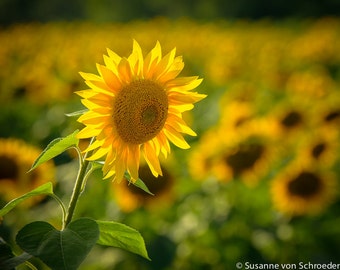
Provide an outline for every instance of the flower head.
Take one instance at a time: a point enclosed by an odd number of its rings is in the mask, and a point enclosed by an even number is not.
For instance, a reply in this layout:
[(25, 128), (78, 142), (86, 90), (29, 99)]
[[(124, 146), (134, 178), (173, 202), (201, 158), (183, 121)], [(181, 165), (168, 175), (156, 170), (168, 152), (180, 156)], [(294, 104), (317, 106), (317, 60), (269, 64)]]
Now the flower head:
[(333, 174), (328, 170), (323, 169), (308, 161), (298, 159), (289, 166), (273, 180), (271, 190), (274, 206), (281, 212), (292, 215), (315, 214), (320, 212), (328, 206), (333, 200), (336, 194), (336, 180)]
[[(24, 194), (41, 185), (49, 181), (54, 182), (55, 172), (55, 168), (53, 162), (46, 162), (31, 172), (27, 173), (40, 153), (40, 149), (27, 144), (23, 141), (17, 139), (9, 138), (7, 139), (0, 139), (0, 183), (1, 187), (0, 192), (0, 197), (5, 201), (9, 201)], [(34, 197), (34, 199), (25, 200), (24, 206), (30, 206), (36, 203), (44, 197)]]
[(170, 150), (169, 141), (181, 148), (186, 149), (190, 147), (183, 137), (181, 132), (195, 137), (195, 132), (188, 126), (182, 118), (182, 113), (193, 108), (193, 104), (206, 96), (191, 91), (203, 81), (197, 77), (177, 77), (184, 67), (182, 57), (175, 55), (175, 48), (163, 57), (159, 41), (145, 58), (138, 43), (134, 40), (132, 54), (127, 58), (121, 57), (112, 51), (108, 49), (108, 56), (104, 56), (105, 66), (97, 64), (99, 75), (81, 73), (87, 84), (91, 89), (77, 92), (82, 98), (82, 102), (89, 110), (77, 120), (87, 126), (78, 133), (78, 138), (86, 138), (95, 137), (95, 142), (84, 151), (94, 151), (88, 160), (95, 160), (105, 157), (103, 171), (106, 178), (112, 177), (120, 182), (124, 175), (127, 170), (131, 176), (132, 181), (137, 180), (141, 154), (144, 157), (154, 176), (162, 175), (159, 159), (160, 152), (166, 157)]

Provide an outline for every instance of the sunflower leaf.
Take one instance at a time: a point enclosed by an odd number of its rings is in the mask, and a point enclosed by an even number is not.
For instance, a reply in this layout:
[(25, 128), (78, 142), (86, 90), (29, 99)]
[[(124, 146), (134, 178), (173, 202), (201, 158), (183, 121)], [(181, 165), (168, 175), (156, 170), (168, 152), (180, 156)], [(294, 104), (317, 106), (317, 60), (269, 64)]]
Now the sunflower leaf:
[(23, 263), (32, 257), (33, 256), (25, 252), (18, 256), (14, 256), (11, 249), (9, 245), (7, 245), (0, 237), (0, 269), (5, 270), (11, 270)]
[(19, 231), (16, 237), (16, 242), (23, 250), (32, 255), (39, 258), (52, 269), (68, 270), (77, 269), (95, 244), (99, 236), (99, 229), (97, 224), (94, 220), (86, 218), (81, 218), (69, 223), (62, 231), (58, 230), (48, 223), (43, 221), (36, 221), (26, 225)]
[(96, 243), (105, 246), (117, 247), (125, 250), (139, 255), (149, 260), (150, 260), (146, 248), (144, 240), (140, 233), (136, 230), (124, 224), (116, 222), (108, 221), (100, 221), (96, 220), (97, 224), (98, 224), (100, 233), (99, 238)]
[(39, 195), (46, 195), (53, 194), (53, 187), (51, 182), (48, 182), (25, 194), (19, 197), (14, 199), (6, 204), (0, 211), (0, 217), (4, 216), (6, 214), (20, 203), (25, 200), (31, 197)]
[(139, 178), (134, 182), (131, 180), (131, 177), (129, 173), (127, 172), (125, 172), (124, 177), (129, 183), (131, 183), (137, 187), (141, 189), (147, 193), (154, 196), (154, 195), (148, 188), (144, 182)]
[(89, 111), (88, 109), (85, 109), (81, 110), (65, 114), (66, 116), (71, 117), (79, 116)]
[(47, 146), (35, 161), (29, 171), (31, 171), (41, 164), (57, 156), (69, 148), (78, 146), (79, 139), (75, 137), (77, 136), (75, 135), (79, 132), (77, 129), (76, 131), (69, 135), (65, 137), (55, 139), (47, 145)]

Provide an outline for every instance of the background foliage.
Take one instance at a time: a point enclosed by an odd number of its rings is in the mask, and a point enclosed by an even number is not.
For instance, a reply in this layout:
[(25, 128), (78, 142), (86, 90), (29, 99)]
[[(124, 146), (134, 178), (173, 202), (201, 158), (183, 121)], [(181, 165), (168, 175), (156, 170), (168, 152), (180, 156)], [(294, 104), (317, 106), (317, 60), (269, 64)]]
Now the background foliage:
[(162, 0), (103, 0), (99, 1), (91, 0), (74, 0), (70, 1), (64, 0), (52, 0), (48, 2), (40, 0), (2, 0), (0, 3), (0, 23), (5, 24), (16, 22), (39, 21), (44, 22), (52, 20), (90, 20), (98, 22), (117, 21), (124, 22), (135, 19), (145, 19), (157, 16), (165, 16), (169, 18), (189, 17), (201, 20), (206, 20), (226, 18), (248, 18), (257, 19), (265, 17), (276, 18), (299, 17), (317, 17), (329, 15), (338, 16), (340, 13), (340, 3), (335, 0), (328, 0), (320, 1), (316, 0), (284, 1), (277, 1), (259, 0), (255, 1), (243, 0), (239, 1), (225, 0), (212, 0), (208, 1), (202, 0), (188, 0), (184, 1), (176, 0), (172, 1)]

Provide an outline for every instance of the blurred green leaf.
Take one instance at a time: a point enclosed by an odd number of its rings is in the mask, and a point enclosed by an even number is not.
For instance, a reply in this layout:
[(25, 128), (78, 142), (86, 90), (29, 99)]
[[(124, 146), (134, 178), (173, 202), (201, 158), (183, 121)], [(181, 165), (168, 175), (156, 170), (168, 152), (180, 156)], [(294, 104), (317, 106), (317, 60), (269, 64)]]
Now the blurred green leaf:
[(134, 182), (132, 181), (130, 176), (128, 172), (125, 172), (124, 177), (131, 185), (132, 182), (132, 184), (141, 189), (147, 193), (151, 195), (154, 195), (148, 188), (144, 182), (139, 178)]
[(140, 233), (136, 230), (124, 224), (116, 222), (108, 221), (100, 221), (96, 220), (99, 227), (100, 235), (97, 244), (114, 247), (117, 247), (125, 250), (139, 255), (149, 260), (150, 260), (146, 249), (144, 240)]
[(57, 156), (63, 152), (71, 147), (74, 147), (78, 145), (79, 140), (76, 136), (78, 132), (78, 130), (76, 130), (76, 131), (69, 135), (63, 138), (58, 138), (49, 143), (48, 145), (34, 162), (30, 170), (31, 171), (41, 164)]
[(19, 197), (14, 199), (5, 205), (0, 211), (0, 217), (4, 216), (6, 214), (16, 206), (23, 201), (31, 197), (39, 195), (46, 195), (53, 194), (53, 186), (51, 182), (48, 182), (29, 192)]
[(7, 244), (0, 238), (0, 269), (5, 270), (11, 270), (23, 263), (32, 257), (31, 255), (25, 252), (20, 255), (15, 257), (9, 245)]
[(64, 270), (70, 270), (77, 269), (95, 244), (99, 236), (99, 231), (97, 223), (93, 220), (86, 218), (81, 218), (72, 222), (62, 231), (57, 230), (49, 223), (41, 221), (37, 221), (29, 224), (22, 228), (17, 235), (16, 240), (17, 243), (22, 249), (30, 254), (39, 258), (47, 265), (53, 269)]
[(82, 109), (84, 110), (81, 110), (70, 113), (64, 114), (69, 117), (73, 117), (82, 115), (90, 110), (86, 109)]

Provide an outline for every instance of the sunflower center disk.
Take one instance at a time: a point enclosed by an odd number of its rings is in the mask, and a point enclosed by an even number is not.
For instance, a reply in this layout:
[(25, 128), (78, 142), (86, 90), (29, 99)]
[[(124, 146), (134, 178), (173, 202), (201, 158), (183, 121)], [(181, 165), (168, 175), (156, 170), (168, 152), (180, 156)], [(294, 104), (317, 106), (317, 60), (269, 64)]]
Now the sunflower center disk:
[(18, 164), (16, 164), (14, 159), (4, 156), (0, 156), (0, 181), (2, 180), (6, 180), (11, 179), (16, 180), (19, 176), (19, 171)]
[(293, 194), (304, 198), (308, 198), (313, 196), (318, 193), (321, 187), (322, 189), (321, 181), (318, 176), (310, 172), (303, 172), (300, 174), (294, 179), (289, 183), (288, 187), (289, 191)]
[(124, 142), (132, 144), (141, 144), (155, 137), (160, 132), (164, 125), (167, 118), (168, 106), (168, 99), (165, 90), (158, 84), (152, 81), (146, 80), (138, 80), (130, 83), (122, 88), (115, 98), (113, 106), (113, 120), (118, 134)]

